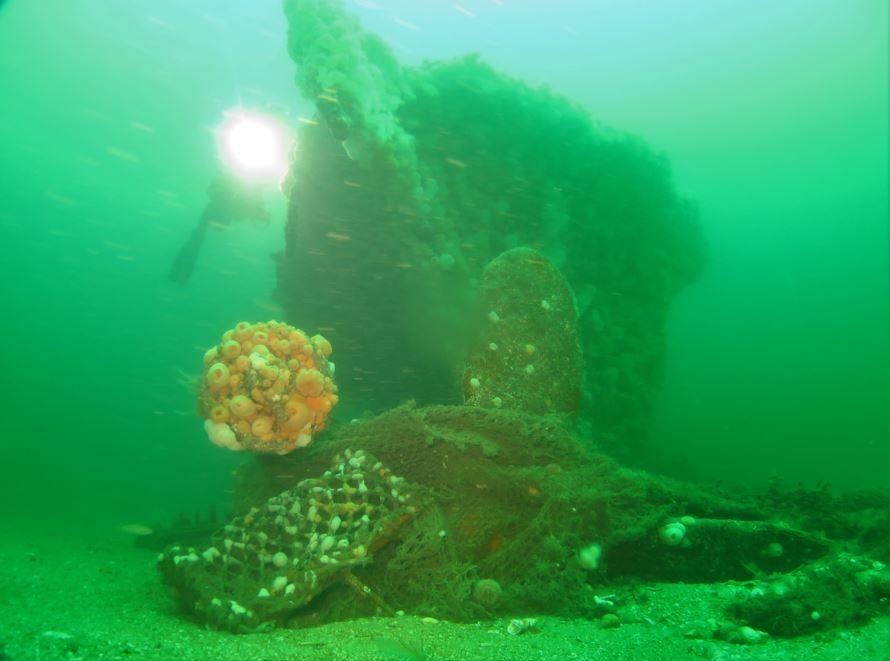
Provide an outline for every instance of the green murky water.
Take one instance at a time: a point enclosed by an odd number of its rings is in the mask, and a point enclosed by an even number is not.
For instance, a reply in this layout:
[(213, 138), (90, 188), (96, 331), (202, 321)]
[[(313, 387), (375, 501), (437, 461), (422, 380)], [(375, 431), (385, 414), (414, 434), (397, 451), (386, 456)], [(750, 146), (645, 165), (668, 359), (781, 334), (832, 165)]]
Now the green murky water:
[[(579, 394), (579, 429), (610, 454), (649, 471), (737, 489), (764, 488), (771, 479), (838, 489), (886, 489), (890, 476), (890, 297), (888, 289), (888, 17), (885, 1), (694, 2), (370, 1), (284, 3), (154, 1), (47, 3), (0, 2), (0, 267), (4, 336), (3, 430), (0, 439), (0, 502), (9, 520), (99, 531), (170, 520), (183, 512), (228, 511), (232, 470), (245, 459), (209, 443), (195, 410), (193, 379), (201, 375), (203, 353), (239, 321), (277, 319), (332, 336), (341, 402), (332, 419), (344, 425), (414, 397), (423, 404), (461, 402), (462, 360), (477, 330), (479, 284), (485, 264), (503, 250), (531, 245), (562, 269), (577, 297), (586, 376)], [(220, 125), (244, 111), (273, 119), (297, 144), (290, 179), (266, 172), (247, 185), (220, 155)]]

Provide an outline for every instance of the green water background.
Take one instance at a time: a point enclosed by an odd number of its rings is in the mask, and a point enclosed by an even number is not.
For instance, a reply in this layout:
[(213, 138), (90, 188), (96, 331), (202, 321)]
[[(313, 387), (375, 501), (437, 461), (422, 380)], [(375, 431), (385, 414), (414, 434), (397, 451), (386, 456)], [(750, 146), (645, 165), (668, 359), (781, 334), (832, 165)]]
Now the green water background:
[[(886, 486), (890, 469), (890, 344), (888, 314), (888, 15), (884, 0), (710, 1), (441, 1), (352, 3), (367, 28), (383, 36), (406, 64), (478, 52), (495, 66), (532, 84), (546, 84), (582, 104), (600, 121), (638, 134), (672, 160), (678, 188), (699, 202), (710, 254), (706, 275), (679, 297), (670, 316), (668, 374), (644, 465), (685, 477), (758, 486), (774, 475), (811, 484), (827, 479), (842, 488)], [(268, 227), (243, 224), (210, 236), (193, 281), (183, 289), (165, 278), (171, 258), (196, 221), (217, 165), (212, 130), (225, 110), (238, 104), (288, 114), (292, 121), (313, 111), (297, 97), (285, 44), (286, 24), (278, 3), (148, 1), (40, 3), (11, 0), (0, 9), (0, 277), (2, 300), (3, 427), (0, 438), (0, 499), (5, 517), (142, 522), (219, 502), (239, 458), (208, 443), (179, 373), (198, 373), (201, 353), (237, 320), (275, 318), (273, 253), (283, 245), (284, 198), (272, 192), (267, 198), (275, 219)]]

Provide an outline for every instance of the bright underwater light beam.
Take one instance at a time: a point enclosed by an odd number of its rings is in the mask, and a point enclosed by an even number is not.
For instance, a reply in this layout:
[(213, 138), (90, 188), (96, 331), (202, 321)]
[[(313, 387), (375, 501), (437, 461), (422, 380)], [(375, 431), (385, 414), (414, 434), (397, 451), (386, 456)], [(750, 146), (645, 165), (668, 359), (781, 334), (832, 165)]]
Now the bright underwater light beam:
[(217, 130), (217, 139), (222, 159), (240, 178), (252, 180), (268, 179), (273, 180), (281, 180), (288, 171), (288, 152), (291, 140), (287, 130), (275, 120), (267, 116), (238, 109), (226, 113), (226, 119)]

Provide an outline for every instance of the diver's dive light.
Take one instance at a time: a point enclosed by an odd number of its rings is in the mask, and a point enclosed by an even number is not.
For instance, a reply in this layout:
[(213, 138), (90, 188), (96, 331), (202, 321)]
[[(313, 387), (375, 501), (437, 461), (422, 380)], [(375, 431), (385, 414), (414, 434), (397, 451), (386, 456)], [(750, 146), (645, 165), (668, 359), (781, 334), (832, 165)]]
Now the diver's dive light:
[(267, 179), (277, 181), (284, 177), (288, 168), (288, 154), (290, 138), (286, 129), (272, 118), (240, 109), (226, 113), (226, 118), (217, 131), (217, 138), (222, 158), (228, 167), (241, 178), (251, 180)]
[(236, 109), (225, 114), (225, 119), (215, 132), (221, 157), (230, 172), (217, 174), (208, 190), (208, 199), (196, 226), (176, 255), (169, 273), (170, 279), (184, 285), (189, 281), (202, 247), (209, 226), (223, 227), (241, 219), (268, 220), (269, 214), (263, 206), (262, 193), (269, 183), (281, 183), (288, 171), (291, 138), (284, 126), (267, 116)]

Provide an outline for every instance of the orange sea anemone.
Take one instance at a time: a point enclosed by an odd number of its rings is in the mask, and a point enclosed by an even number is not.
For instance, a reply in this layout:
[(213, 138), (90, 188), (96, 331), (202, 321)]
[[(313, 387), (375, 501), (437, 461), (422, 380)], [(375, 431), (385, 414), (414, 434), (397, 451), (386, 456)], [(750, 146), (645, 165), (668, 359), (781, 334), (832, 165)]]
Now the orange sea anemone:
[(209, 367), (206, 373), (205, 382), (211, 389), (218, 390), (228, 385), (230, 374), (228, 368), (224, 363), (216, 362)]
[(237, 395), (230, 400), (229, 407), (234, 415), (239, 418), (249, 418), (254, 416), (256, 412), (256, 408), (254, 402), (248, 397), (244, 395)]
[(309, 397), (317, 397), (323, 393), (324, 389), (324, 376), (318, 369), (307, 369), (300, 372), (297, 377), (296, 386), (302, 396)]
[(309, 336), (302, 331), (277, 321), (255, 323), (241, 322), (224, 334), (219, 344), (207, 351), (204, 357), (205, 368), (202, 391), (199, 396), (199, 405), (202, 416), (208, 421), (205, 427), (211, 440), (218, 445), (231, 449), (284, 454), (309, 444), (314, 434), (325, 427), (331, 411), (338, 401), (338, 391), (333, 379), (333, 365), (328, 359), (332, 351), (330, 342), (320, 335)]

